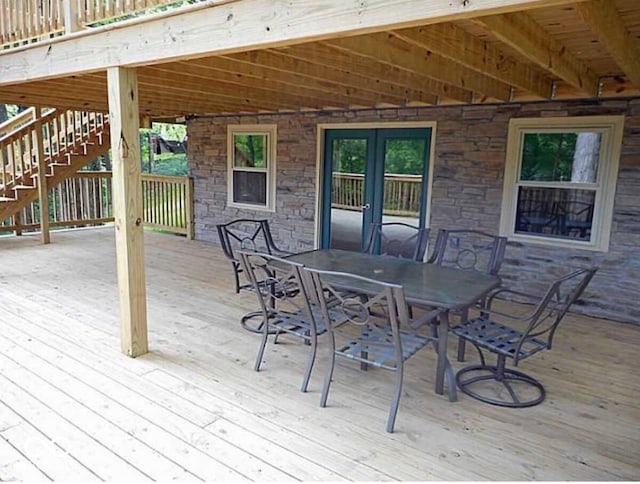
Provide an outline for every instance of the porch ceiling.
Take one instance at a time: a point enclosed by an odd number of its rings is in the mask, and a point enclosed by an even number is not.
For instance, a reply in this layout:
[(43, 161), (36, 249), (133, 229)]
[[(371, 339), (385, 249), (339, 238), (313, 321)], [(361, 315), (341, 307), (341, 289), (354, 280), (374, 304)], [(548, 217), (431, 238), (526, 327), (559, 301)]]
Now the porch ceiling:
[[(578, 98), (640, 96), (640, 3), (636, 0), (596, 0), (524, 11), (347, 37), (339, 37), (281, 47), (143, 65), (138, 69), (140, 110), (143, 115), (160, 118), (197, 114), (262, 112), (410, 106)], [(0, 102), (104, 111), (108, 110), (106, 73), (102, 71), (0, 87)]]

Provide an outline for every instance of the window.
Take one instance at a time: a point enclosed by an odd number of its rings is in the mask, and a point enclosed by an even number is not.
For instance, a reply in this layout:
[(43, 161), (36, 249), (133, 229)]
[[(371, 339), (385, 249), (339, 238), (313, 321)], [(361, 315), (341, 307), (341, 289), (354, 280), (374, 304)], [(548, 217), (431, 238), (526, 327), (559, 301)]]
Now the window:
[(531, 242), (549, 245), (604, 251), (608, 250), (609, 239), (624, 120), (624, 116), (595, 116), (587, 117), (512, 119), (509, 128), (500, 233), (512, 240)]
[(236, 125), (228, 127), (228, 205), (237, 207), (273, 211), (275, 206), (275, 161), (276, 125)]

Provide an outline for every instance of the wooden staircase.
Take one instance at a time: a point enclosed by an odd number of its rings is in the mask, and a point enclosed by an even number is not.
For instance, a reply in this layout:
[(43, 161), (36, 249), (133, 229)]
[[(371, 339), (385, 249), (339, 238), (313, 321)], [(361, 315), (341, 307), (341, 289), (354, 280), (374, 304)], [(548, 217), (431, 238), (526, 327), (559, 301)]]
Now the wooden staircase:
[(49, 189), (76, 173), (80, 169), (99, 156), (106, 154), (110, 147), (108, 116), (93, 112), (50, 110), (39, 112), (32, 108), (21, 114), (19, 118), (13, 118), (0, 126), (0, 222), (14, 216), (23, 208), (38, 198), (38, 174), (40, 165), (45, 167), (47, 184)]

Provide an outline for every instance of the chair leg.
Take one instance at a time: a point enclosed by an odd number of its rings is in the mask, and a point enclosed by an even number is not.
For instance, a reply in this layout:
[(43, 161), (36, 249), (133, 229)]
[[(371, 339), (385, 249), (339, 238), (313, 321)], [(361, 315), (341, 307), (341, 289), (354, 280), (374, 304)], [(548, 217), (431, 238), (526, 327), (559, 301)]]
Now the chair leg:
[(311, 347), (301, 388), (302, 393), (307, 391), (310, 378), (315, 360), (317, 348), (317, 338), (314, 333), (308, 340), (305, 337), (305, 343), (310, 343)]
[(331, 356), (326, 374), (322, 392), (320, 406), (325, 408), (327, 400), (330, 386), (333, 375), (335, 364), (335, 342), (332, 338), (332, 342), (330, 350)]
[(268, 323), (264, 323), (264, 328), (262, 334), (261, 342), (258, 353), (254, 368), (255, 371), (259, 371), (261, 366), (262, 361), (269, 334), (268, 329)]
[(386, 432), (393, 433), (400, 400), (403, 381), (403, 365), (400, 361), (396, 372), (395, 385), (392, 402), (388, 418), (386, 428)]
[(466, 341), (464, 338), (460, 337), (458, 339), (457, 356), (457, 360), (458, 362), (462, 362), (464, 361), (466, 345)]

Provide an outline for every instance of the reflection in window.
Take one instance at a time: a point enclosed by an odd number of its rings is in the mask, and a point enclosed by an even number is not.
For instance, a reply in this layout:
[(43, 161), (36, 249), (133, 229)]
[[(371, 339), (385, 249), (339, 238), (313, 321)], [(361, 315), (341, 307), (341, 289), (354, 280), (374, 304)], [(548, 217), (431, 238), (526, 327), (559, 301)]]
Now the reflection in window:
[(586, 116), (585, 117), (512, 119), (510, 123), (500, 233), (516, 240), (540, 241), (545, 244), (601, 250), (607, 250), (613, 209), (613, 202), (624, 122), (624, 116)]

